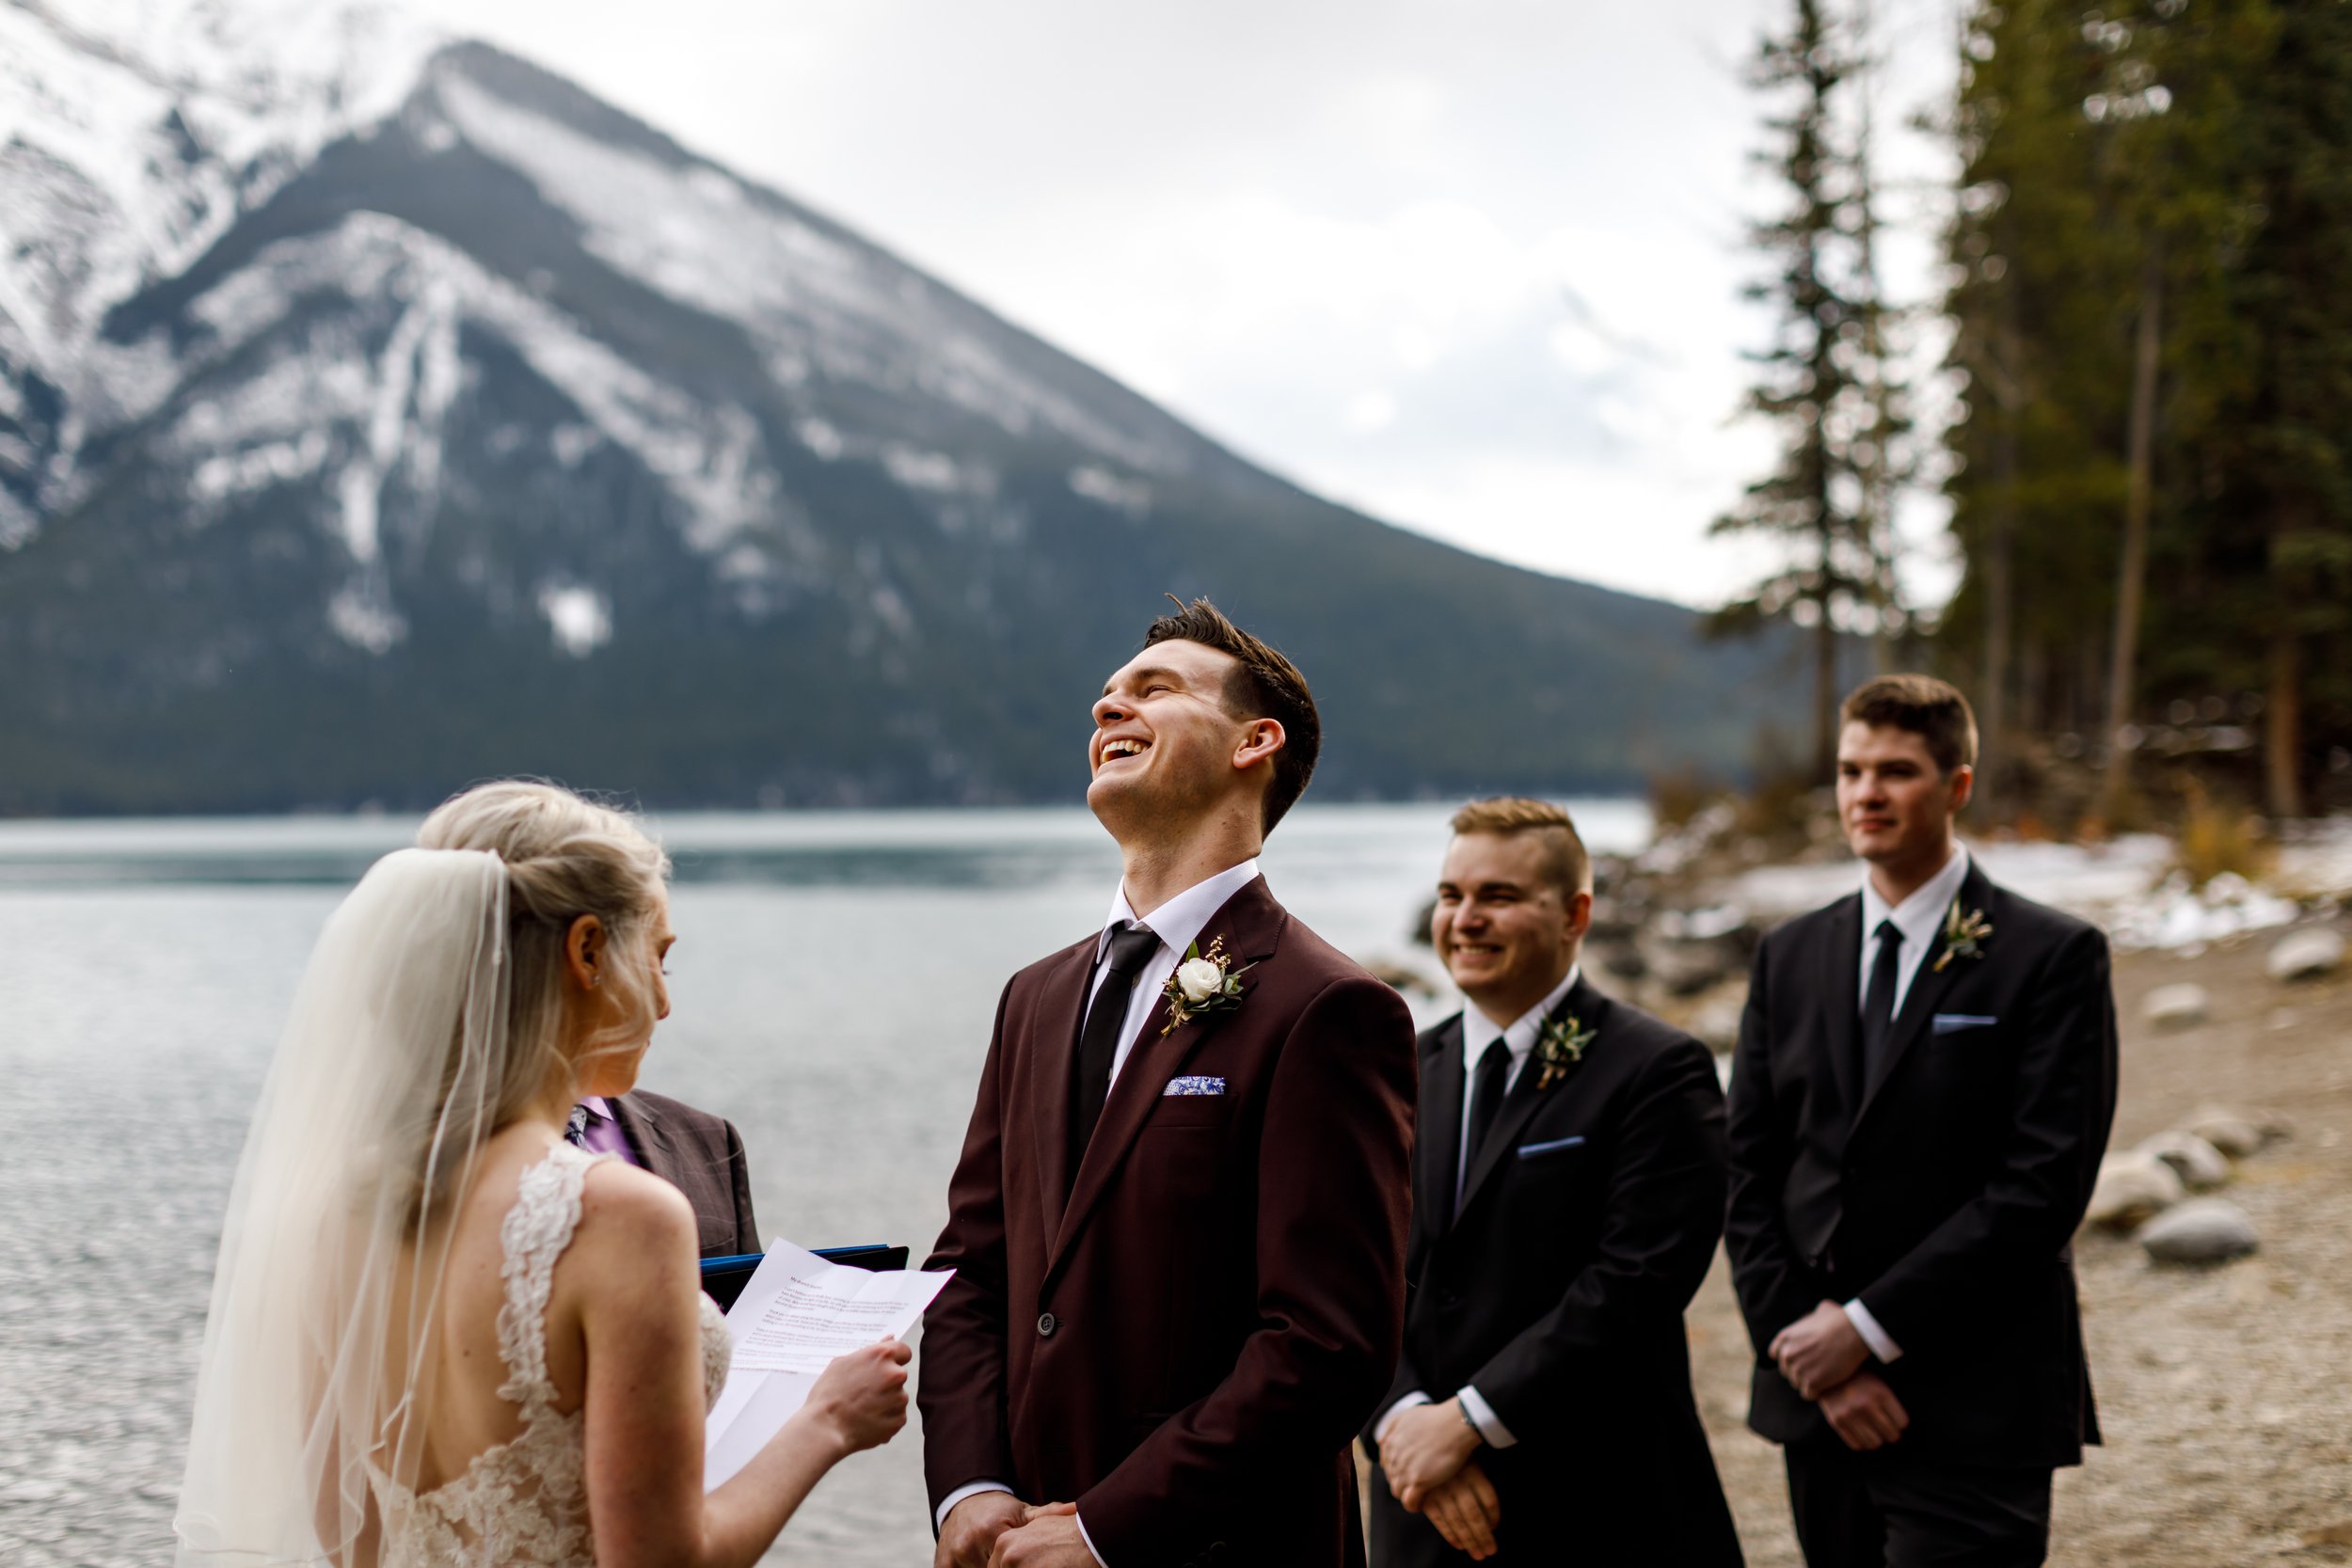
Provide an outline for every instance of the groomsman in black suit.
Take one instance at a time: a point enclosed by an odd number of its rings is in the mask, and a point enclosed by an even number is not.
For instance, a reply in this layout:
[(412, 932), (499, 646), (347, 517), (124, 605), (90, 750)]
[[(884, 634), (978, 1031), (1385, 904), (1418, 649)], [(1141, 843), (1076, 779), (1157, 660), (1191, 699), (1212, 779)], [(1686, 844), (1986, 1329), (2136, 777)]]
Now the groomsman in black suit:
[(1431, 927), (1435, 947), (1470, 1006), (1419, 1037), (1420, 1083), (1405, 1345), (1396, 1377), (1367, 1435), (1380, 1462), (1370, 1521), (1373, 1568), (1435, 1568), (1469, 1558), (1509, 1564), (1698, 1568), (1740, 1564), (1740, 1551), (1692, 1397), (1682, 1314), (1706, 1272), (1722, 1230), (1726, 1180), (1724, 1102), (1710, 1053), (1691, 1037), (1600, 991), (1581, 974), (1577, 954), (1591, 919), (1591, 863), (1565, 811), (1543, 801), (1508, 799), (1474, 802), (1455, 816)]
[(1842, 827), (1865, 868), (1860, 891), (1772, 931), (1756, 958), (1730, 1093), (1731, 1202), (1727, 1239), (1740, 1305), (1756, 1352), (1750, 1424), (1784, 1449), (1797, 1534), (1811, 1568), (2036, 1565), (2046, 1559), (2052, 1473), (2098, 1439), (2069, 1244), (2089, 1202), (2115, 1105), (2117, 1039), (2107, 946), (2098, 929), (1993, 884), (1954, 839), (1953, 819), (1970, 796), (1977, 728), (1962, 693), (1931, 677), (1893, 674), (1866, 683), (1843, 705), (1836, 796)]

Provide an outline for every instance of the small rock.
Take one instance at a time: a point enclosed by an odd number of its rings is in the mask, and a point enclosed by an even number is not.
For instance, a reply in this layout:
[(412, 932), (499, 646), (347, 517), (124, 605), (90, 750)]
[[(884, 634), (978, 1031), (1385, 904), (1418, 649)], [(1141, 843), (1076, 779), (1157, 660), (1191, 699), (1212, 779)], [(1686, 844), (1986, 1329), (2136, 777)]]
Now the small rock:
[(2227, 1183), (2232, 1174), (2229, 1159), (2213, 1143), (2190, 1132), (2171, 1131), (2154, 1135), (2139, 1144), (2137, 1151), (2155, 1158), (2172, 1169), (2188, 1192), (2207, 1191)]
[(2159, 987), (2149, 992), (2142, 1004), (2143, 1016), (2149, 1023), (2165, 1027), (2185, 1027), (2204, 1022), (2210, 1013), (2210, 999), (2205, 988), (2186, 982)]
[(2188, 1200), (2155, 1217), (2139, 1232), (2139, 1241), (2152, 1259), (2161, 1262), (2194, 1264), (2217, 1263), (2255, 1252), (2260, 1243), (2252, 1221), (2240, 1207), (2222, 1199), (2206, 1197)]
[(2267, 974), (2275, 980), (2290, 982), (2325, 976), (2344, 967), (2346, 957), (2346, 942), (2339, 933), (2326, 927), (2312, 927), (2293, 931), (2280, 940), (2270, 949), (2266, 961)]
[(2101, 1164), (2086, 1221), (2118, 1231), (2129, 1231), (2145, 1220), (2181, 1201), (2186, 1194), (2181, 1179), (2169, 1165), (2151, 1154), (2137, 1150), (2106, 1156)]
[(2307, 1547), (2325, 1545), (2352, 1545), (2352, 1519), (2306, 1530), (2301, 1533), (2301, 1544)]
[(2245, 1159), (2259, 1151), (2267, 1140), (2262, 1119), (2256, 1115), (2223, 1106), (2210, 1105), (2199, 1108), (2178, 1129), (2203, 1140), (2232, 1159)]

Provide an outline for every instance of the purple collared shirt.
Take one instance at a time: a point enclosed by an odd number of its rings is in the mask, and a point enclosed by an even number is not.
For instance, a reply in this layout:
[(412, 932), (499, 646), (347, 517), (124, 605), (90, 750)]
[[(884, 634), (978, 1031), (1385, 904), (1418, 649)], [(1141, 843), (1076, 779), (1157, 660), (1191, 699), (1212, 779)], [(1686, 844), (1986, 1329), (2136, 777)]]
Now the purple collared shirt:
[(582, 1145), (589, 1152), (612, 1155), (624, 1163), (642, 1168), (642, 1162), (631, 1146), (625, 1131), (613, 1117), (606, 1099), (591, 1096), (579, 1102), (589, 1115), (581, 1135)]

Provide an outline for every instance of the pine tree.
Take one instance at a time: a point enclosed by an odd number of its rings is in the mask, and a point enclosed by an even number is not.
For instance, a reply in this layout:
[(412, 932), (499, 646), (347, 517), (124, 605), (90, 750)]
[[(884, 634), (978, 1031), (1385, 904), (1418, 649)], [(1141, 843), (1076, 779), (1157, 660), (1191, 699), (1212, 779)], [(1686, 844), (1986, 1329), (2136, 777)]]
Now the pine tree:
[(1771, 277), (1750, 287), (1749, 297), (1774, 301), (1780, 315), (1772, 346), (1750, 356), (1759, 373), (1744, 406), (1779, 427), (1783, 447), (1772, 472), (1747, 487), (1740, 504), (1712, 524), (1715, 534), (1762, 533), (1781, 544), (1786, 563), (1714, 617), (1718, 631), (1747, 631), (1777, 619), (1808, 628), (1814, 686), (1812, 755), (1820, 775), (1834, 765), (1840, 646), (1845, 627), (1874, 624), (1884, 588), (1865, 467), (1873, 437), (1883, 440), (1873, 407), (1866, 355), (1880, 308), (1856, 253), (1854, 203), (1862, 191), (1839, 94), (1858, 67), (1846, 36), (1817, 0), (1795, 0), (1788, 31), (1765, 37), (1750, 71), (1751, 85), (1789, 107), (1764, 121), (1777, 147), (1757, 156), (1775, 172), (1789, 199), (1782, 214), (1752, 227), (1752, 244), (1773, 263)]
[(2261, 541), (2261, 557), (2246, 574), (2260, 589), (2244, 596), (2259, 616), (2236, 628), (2262, 650), (2265, 797), (2275, 816), (2296, 817), (2306, 811), (2307, 687), (2319, 680), (2322, 710), (2343, 710), (2343, 675), (2352, 644), (2352, 296), (2344, 287), (2352, 273), (2352, 10), (2326, 0), (2282, 0), (2258, 90), (2246, 94), (2244, 135), (2256, 228), (2236, 275), (2233, 302), (2254, 361), (2243, 404), (2232, 408), (2247, 500), (2244, 534)]

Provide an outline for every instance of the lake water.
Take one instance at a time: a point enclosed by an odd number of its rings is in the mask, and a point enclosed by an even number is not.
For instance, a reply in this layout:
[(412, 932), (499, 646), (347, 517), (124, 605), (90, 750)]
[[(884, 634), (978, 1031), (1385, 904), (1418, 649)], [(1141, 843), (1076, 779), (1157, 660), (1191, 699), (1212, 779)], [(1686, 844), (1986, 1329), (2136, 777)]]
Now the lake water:
[[(254, 1098), (310, 946), (328, 911), (374, 858), (409, 841), (413, 820), (309, 817), (226, 821), (0, 823), (0, 1562), (10, 1568), (155, 1568), (171, 1560), (169, 1530), (222, 1206)], [(745, 1136), (762, 1227), (809, 1246), (882, 1240), (926, 1251), (944, 1218), (944, 1194), (1003, 980), (1024, 963), (1096, 927), (1119, 875), (1115, 851), (1089, 815), (1072, 810), (874, 814), (691, 815), (656, 823), (676, 863), (673, 1009), (645, 1065), (644, 1085), (730, 1117)], [(1278, 832), (1263, 860), (1269, 882), (1292, 911), (1352, 955), (1438, 971), (1408, 936), (1445, 843), (1447, 806), (1303, 806)], [(837, 1469), (787, 1528), (769, 1560), (815, 1568), (920, 1568), (930, 1557), (915, 1425), (891, 1445)], [(1571, 803), (1595, 849), (1638, 848), (1649, 828), (1639, 801)]]

